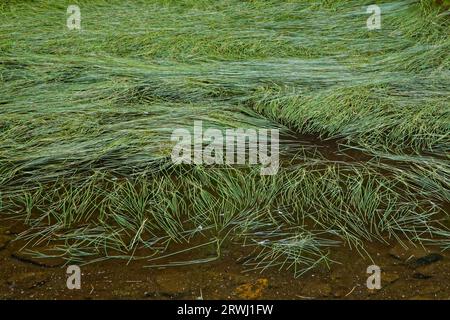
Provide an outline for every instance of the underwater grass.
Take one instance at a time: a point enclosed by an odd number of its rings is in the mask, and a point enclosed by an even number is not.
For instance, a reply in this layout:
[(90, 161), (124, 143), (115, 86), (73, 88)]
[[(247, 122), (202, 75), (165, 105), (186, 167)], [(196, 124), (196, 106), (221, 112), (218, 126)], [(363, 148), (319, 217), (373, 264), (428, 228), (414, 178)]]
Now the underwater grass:
[[(291, 269), (297, 277), (319, 264), (332, 262), (328, 257), (334, 246), (344, 243), (363, 252), (365, 241), (429, 243), (448, 249), (450, 188), (450, 95), (449, 20), (442, 8), (429, 1), (381, 1), (382, 30), (368, 32), (364, 1), (131, 1), (75, 1), (82, 9), (82, 31), (70, 32), (65, 26), (66, 2), (7, 0), (0, 5), (0, 208), (2, 216), (23, 221), (29, 228), (17, 237), (27, 241), (29, 251), (46, 244), (67, 261), (90, 262), (107, 258), (148, 259), (148, 265), (202, 263), (212, 260), (201, 258), (181, 262), (171, 247), (184, 243), (188, 251), (212, 245), (220, 258), (221, 247), (229, 242), (254, 246), (257, 258), (246, 265), (259, 270), (271, 267)], [(208, 128), (280, 128), (282, 168), (275, 177), (260, 177), (256, 168), (174, 166), (170, 161), (170, 135), (175, 128), (191, 128), (195, 120), (202, 120)], [(317, 146), (296, 142), (298, 136), (312, 137)], [(361, 158), (351, 160), (335, 154), (360, 154)], [(329, 153), (324, 146), (331, 142), (338, 150)], [(37, 252), (40, 257), (52, 254)]]

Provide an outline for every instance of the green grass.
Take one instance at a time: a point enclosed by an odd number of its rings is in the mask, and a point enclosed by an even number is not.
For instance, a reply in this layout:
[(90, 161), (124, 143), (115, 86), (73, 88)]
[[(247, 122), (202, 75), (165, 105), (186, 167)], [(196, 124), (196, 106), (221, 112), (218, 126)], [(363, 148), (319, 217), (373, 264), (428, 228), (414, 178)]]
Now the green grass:
[[(162, 259), (172, 259), (171, 265), (208, 262), (201, 258), (178, 262), (173, 246), (178, 243), (193, 251), (213, 244), (219, 259), (222, 246), (230, 242), (255, 246), (257, 260), (248, 262), (249, 268), (289, 268), (298, 276), (319, 264), (332, 262), (328, 256), (335, 246), (346, 244), (363, 252), (366, 241), (427, 243), (449, 248), (450, 155), (450, 44), (448, 15), (432, 1), (381, 1), (382, 30), (367, 31), (365, 5), (363, 1), (86, 1), (70, 2), (8, 0), (0, 4), (0, 211), (3, 217), (22, 220), (30, 228), (18, 237), (28, 241), (27, 250), (46, 243), (67, 260), (90, 262), (106, 258), (149, 259), (149, 266), (160, 265)], [(281, 144), (282, 170), (274, 177), (260, 177), (258, 168), (172, 166), (170, 135), (175, 128), (192, 128), (194, 120), (202, 120), (205, 126), (220, 128), (279, 128), (284, 138)], [(66, 29), (66, 6), (77, 2), (81, 9), (81, 32)], [(338, 159), (324, 148), (331, 143), (342, 153), (365, 155), (360, 160)], [(298, 135), (314, 141), (319, 147), (296, 140)]]

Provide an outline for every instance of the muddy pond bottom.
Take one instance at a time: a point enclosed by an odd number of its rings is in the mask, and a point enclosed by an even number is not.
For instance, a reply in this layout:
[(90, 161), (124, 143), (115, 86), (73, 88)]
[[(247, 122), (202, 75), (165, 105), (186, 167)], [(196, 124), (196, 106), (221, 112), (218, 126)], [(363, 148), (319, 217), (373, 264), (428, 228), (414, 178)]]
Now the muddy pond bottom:
[[(406, 248), (398, 244), (392, 246), (375, 243), (364, 244), (368, 254), (360, 254), (356, 250), (343, 246), (335, 248), (330, 256), (336, 262), (328, 266), (322, 266), (295, 278), (293, 272), (271, 268), (262, 271), (249, 271), (243, 262), (251, 253), (251, 248), (231, 244), (222, 253), (220, 258), (210, 262), (185, 266), (160, 268), (147, 268), (148, 263), (145, 259), (132, 261), (117, 259), (110, 259), (81, 266), (81, 289), (67, 289), (67, 265), (63, 265), (58, 259), (45, 259), (25, 258), (20, 251), (24, 244), (19, 241), (13, 241), (13, 227), (9, 226), (10, 230), (4, 227), (0, 240), (0, 299), (193, 299), (372, 299), (450, 299), (450, 255), (435, 248), (410, 247)], [(367, 289), (367, 269), (371, 264), (381, 267), (381, 289)]]

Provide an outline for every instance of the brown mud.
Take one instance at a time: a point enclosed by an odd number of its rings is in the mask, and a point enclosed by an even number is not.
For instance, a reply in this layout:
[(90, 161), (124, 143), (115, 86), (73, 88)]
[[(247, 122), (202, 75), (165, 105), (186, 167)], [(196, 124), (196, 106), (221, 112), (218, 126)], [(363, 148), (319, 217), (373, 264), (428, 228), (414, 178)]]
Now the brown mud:
[[(111, 259), (81, 266), (81, 289), (68, 290), (66, 283), (67, 278), (65, 262), (56, 258), (50, 259), (40, 259), (25, 255), (21, 249), (26, 244), (20, 241), (13, 241), (14, 235), (21, 231), (17, 224), (1, 222), (0, 247), (0, 299), (189, 299), (367, 299), (450, 299), (450, 253), (434, 248), (411, 247), (407, 249), (398, 244), (388, 245), (377, 243), (368, 243), (364, 245), (368, 254), (362, 255), (355, 250), (344, 246), (334, 248), (329, 257), (336, 262), (327, 267), (322, 266), (295, 278), (293, 272), (271, 268), (263, 271), (249, 271), (244, 262), (251, 252), (251, 248), (238, 245), (230, 246), (222, 250), (220, 258), (207, 263), (165, 268), (147, 268), (151, 264), (146, 259), (131, 261), (127, 260)], [(368, 276), (367, 267), (374, 264), (381, 268), (381, 289), (368, 289), (366, 284)], [(178, 258), (188, 261), (193, 252), (187, 252)], [(215, 256), (211, 250), (204, 250), (204, 258)], [(191, 259), (199, 259), (197, 251)]]

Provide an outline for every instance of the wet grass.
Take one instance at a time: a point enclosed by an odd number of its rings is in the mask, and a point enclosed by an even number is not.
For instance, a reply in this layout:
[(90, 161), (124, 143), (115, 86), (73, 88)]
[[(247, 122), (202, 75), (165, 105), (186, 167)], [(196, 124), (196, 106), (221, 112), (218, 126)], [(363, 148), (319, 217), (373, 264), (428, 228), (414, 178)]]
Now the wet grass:
[[(159, 265), (158, 257), (175, 257), (172, 244), (184, 244), (187, 251), (199, 248), (191, 240), (200, 238), (220, 256), (221, 246), (230, 241), (255, 246), (256, 260), (247, 262), (250, 268), (291, 268), (297, 276), (320, 263), (330, 263), (327, 253), (337, 245), (347, 244), (363, 253), (365, 241), (406, 241), (435, 244), (444, 249), (449, 248), (450, 159), (449, 20), (442, 8), (431, 1), (381, 1), (382, 30), (367, 31), (365, 5), (360, 1), (245, 1), (137, 1), (129, 4), (118, 1), (78, 1), (82, 14), (82, 31), (70, 31), (65, 27), (67, 4), (48, 1), (26, 2), (9, 0), (0, 5), (0, 210), (4, 217), (22, 220), (30, 228), (18, 237), (29, 241), (28, 249), (45, 244), (68, 260), (89, 261), (112, 257), (149, 259), (149, 265)], [(203, 120), (204, 126), (219, 128), (279, 128), (285, 138), (281, 144), (283, 167), (275, 177), (261, 177), (255, 167), (174, 166), (170, 160), (172, 130), (182, 127), (191, 128), (195, 120)], [(339, 161), (335, 151), (361, 154), (355, 161)], [(317, 148), (294, 140), (297, 135), (311, 137)], [(195, 258), (189, 261), (174, 261), (175, 265), (210, 261)], [(332, 140), (334, 151), (322, 151)]]

